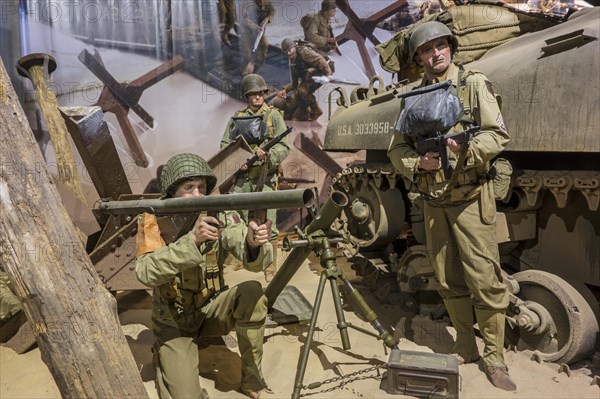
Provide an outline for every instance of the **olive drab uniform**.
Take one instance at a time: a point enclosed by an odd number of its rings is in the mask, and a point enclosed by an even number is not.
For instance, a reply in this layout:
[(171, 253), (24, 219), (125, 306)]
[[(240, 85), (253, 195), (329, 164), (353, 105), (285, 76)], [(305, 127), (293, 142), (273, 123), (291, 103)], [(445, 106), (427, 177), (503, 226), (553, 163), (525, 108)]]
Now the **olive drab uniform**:
[(219, 217), (220, 221), (226, 223), (217, 242), (197, 246), (188, 233), (169, 245), (165, 245), (155, 216), (144, 213), (138, 219), (136, 275), (143, 284), (153, 288), (152, 319), (155, 338), (154, 352), (156, 357), (157, 389), (161, 398), (206, 398), (206, 393), (199, 385), (199, 358), (197, 340), (199, 336), (222, 336), (235, 329), (242, 361), (242, 391), (259, 391), (266, 387), (261, 370), (264, 323), (267, 312), (267, 301), (260, 283), (255, 281), (246, 281), (228, 289), (224, 284), (222, 270), (222, 251), (228, 251), (243, 262), (244, 267), (251, 271), (259, 272), (272, 261), (272, 247), (268, 244), (261, 246), (256, 259), (251, 259), (246, 246), (247, 226), (241, 221), (237, 212), (222, 212)]
[(241, 14), (241, 32), (240, 37), (242, 53), (241, 74), (245, 75), (249, 73), (257, 73), (264, 64), (268, 53), (268, 39), (265, 31), (259, 41), (258, 46), (255, 52), (256, 56), (251, 69), (249, 65), (252, 61), (253, 47), (259, 33), (259, 26), (265, 28), (265, 24), (273, 17), (274, 12), (274, 8), (272, 4), (269, 0), (254, 0), (256, 1), (244, 2), (240, 10)]
[(299, 44), (295, 46), (296, 48), (296, 56), (289, 61), (291, 82), (282, 88), (288, 93), (294, 91), (293, 100), (284, 105), (274, 102), (274, 106), (280, 107), (285, 110), (285, 115), (286, 119), (304, 120), (313, 120), (322, 114), (315, 93), (323, 84), (314, 81), (311, 77), (318, 76), (331, 76), (334, 71), (330, 62), (317, 51), (313, 48), (311, 44)]
[[(286, 129), (285, 121), (279, 110), (264, 104), (254, 113), (249, 107), (235, 113), (228, 123), (226, 127), (219, 146), (223, 148), (236, 139), (238, 135), (242, 134), (250, 146), (255, 151), (271, 139), (283, 133)], [(268, 158), (264, 161), (259, 160), (246, 171), (239, 176), (234, 187), (234, 192), (256, 192), (258, 180), (264, 179), (264, 184), (262, 191), (267, 192), (276, 191), (276, 174), (279, 166), (289, 153), (289, 148), (286, 137), (270, 149)], [(263, 123), (257, 124), (252, 123), (252, 129), (236, 129), (236, 121), (238, 117), (242, 121), (254, 117), (258, 118)], [(272, 239), (277, 238), (276, 219), (276, 210), (267, 210), (267, 217), (273, 221), (272, 230)], [(248, 219), (248, 211), (240, 212), (246, 222)]]
[(322, 55), (325, 56), (336, 47), (335, 45), (328, 42), (328, 39), (334, 38), (331, 25), (328, 19), (323, 15), (323, 11), (319, 11), (318, 13), (305, 15), (300, 22), (304, 32), (304, 40), (313, 44), (315, 49)]
[(236, 14), (235, 9), (234, 0), (219, 0), (217, 3), (219, 15), (219, 21), (221, 34), (221, 38), (224, 44), (231, 47), (229, 36), (230, 31), (235, 28)]
[[(442, 171), (427, 171), (418, 169), (419, 156), (415, 151), (415, 140), (396, 130), (387, 153), (394, 166), (400, 171), (407, 182), (421, 192), (424, 199), (424, 213), (427, 247), (429, 256), (441, 286), (440, 292), (458, 334), (455, 350), (467, 362), (476, 360), (479, 356), (475, 342), (472, 311), (473, 305), (485, 345), (483, 359), (485, 366), (505, 367), (503, 354), (504, 316), (509, 300), (506, 286), (501, 281), (498, 249), (496, 241), (495, 214), (495, 204), (487, 176), (490, 161), (501, 152), (509, 140), (497, 100), (488, 81), (483, 74), (476, 71), (463, 71), (451, 63), (446, 73), (439, 81), (450, 80), (464, 108), (464, 118), (450, 132), (465, 130), (469, 119), (482, 128), (476, 133), (466, 153), (458, 157), (446, 148), (451, 166), (456, 167), (458, 162), (457, 178), (446, 180)], [(438, 82), (428, 82), (424, 79), (420, 87)]]

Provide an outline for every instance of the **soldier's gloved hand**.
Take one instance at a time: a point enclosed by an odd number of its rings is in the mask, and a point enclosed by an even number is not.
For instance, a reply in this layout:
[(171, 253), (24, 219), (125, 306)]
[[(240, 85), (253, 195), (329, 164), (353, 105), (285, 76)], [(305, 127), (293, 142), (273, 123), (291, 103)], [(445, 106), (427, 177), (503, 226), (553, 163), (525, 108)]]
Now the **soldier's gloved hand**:
[(260, 246), (268, 242), (270, 238), (269, 230), (267, 225), (265, 224), (258, 225), (255, 221), (251, 221), (248, 225), (247, 242), (250, 247), (255, 248)]
[(201, 244), (206, 241), (215, 241), (219, 239), (219, 229), (221, 225), (217, 218), (210, 216), (205, 217), (199, 217), (189, 234), (197, 246)]
[(441, 167), (441, 162), (439, 158), (439, 152), (427, 152), (426, 154), (419, 157), (418, 164), (418, 169), (429, 170), (439, 170)]
[(327, 43), (327, 44), (334, 45), (336, 44), (336, 39), (334, 37), (330, 37), (326, 39)]

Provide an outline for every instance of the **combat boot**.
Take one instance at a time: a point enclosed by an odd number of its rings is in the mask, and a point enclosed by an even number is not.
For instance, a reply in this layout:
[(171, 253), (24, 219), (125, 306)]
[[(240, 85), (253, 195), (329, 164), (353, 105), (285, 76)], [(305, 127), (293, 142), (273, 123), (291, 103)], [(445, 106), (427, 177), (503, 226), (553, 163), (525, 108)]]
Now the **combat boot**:
[(499, 310), (474, 308), (481, 335), (484, 343), (483, 360), (485, 373), (492, 384), (498, 388), (508, 391), (512, 391), (516, 390), (516, 385), (510, 377), (504, 359), (504, 352), (505, 312)]
[(263, 390), (268, 390), (267, 385), (263, 378), (261, 369), (263, 353), (263, 344), (265, 327), (264, 324), (248, 323), (243, 323), (237, 322), (235, 327), (242, 364), (242, 372), (241, 391), (248, 396), (252, 398), (258, 398)]
[(460, 298), (444, 299), (444, 303), (447, 311), (450, 317), (457, 334), (453, 352), (456, 355), (459, 365), (477, 362), (480, 358), (475, 338), (473, 311), (473, 307), (469, 296)]
[(229, 38), (229, 33), (223, 32), (221, 36), (222, 43), (226, 46), (228, 47), (232, 47), (232, 44)]
[(323, 113), (323, 112), (319, 106), (315, 104), (316, 105), (311, 105), (311, 111), (308, 118), (309, 121), (313, 121), (319, 118)]
[(503, 390), (508, 391), (516, 391), (516, 385), (509, 376), (507, 367), (484, 366), (484, 370), (486, 375), (492, 384), (496, 387)]

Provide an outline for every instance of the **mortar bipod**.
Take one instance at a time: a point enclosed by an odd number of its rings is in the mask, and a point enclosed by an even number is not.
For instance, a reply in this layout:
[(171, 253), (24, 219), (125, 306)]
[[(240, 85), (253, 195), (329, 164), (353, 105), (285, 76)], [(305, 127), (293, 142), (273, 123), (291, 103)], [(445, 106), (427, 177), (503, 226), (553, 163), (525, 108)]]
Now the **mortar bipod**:
[[(329, 280), (337, 319), (337, 327), (340, 332), (343, 350), (347, 350), (351, 348), (348, 335), (348, 327), (352, 328), (367, 335), (372, 336), (383, 341), (386, 346), (393, 349), (397, 348), (397, 342), (391, 333), (385, 329), (378, 319), (376, 314), (368, 305), (360, 293), (351, 284), (337, 265), (335, 253), (331, 246), (341, 242), (348, 242), (348, 238), (341, 236), (329, 236), (321, 231), (317, 231), (312, 234), (304, 236), (297, 240), (290, 240), (286, 237), (283, 247), (285, 251), (300, 247), (309, 247), (320, 259), (320, 265), (324, 269), (321, 273), (316, 296), (313, 306), (308, 332), (296, 375), (292, 399), (299, 399), (301, 390), (305, 388), (303, 382), (319, 311), (327, 279)], [(358, 305), (363, 315), (371, 324), (379, 334), (377, 334), (346, 322), (340, 297), (340, 292), (337, 283), (337, 278), (342, 281)]]

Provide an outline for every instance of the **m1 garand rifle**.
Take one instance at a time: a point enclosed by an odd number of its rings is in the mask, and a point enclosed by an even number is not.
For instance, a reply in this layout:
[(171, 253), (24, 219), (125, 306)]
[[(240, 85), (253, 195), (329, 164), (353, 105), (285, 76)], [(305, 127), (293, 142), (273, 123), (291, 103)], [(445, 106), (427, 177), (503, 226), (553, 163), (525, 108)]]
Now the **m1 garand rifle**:
[[(447, 139), (452, 139), (458, 143), (468, 146), (469, 142), (473, 139), (474, 134), (480, 130), (480, 126), (474, 126), (466, 130), (459, 132), (442, 135), (441, 133), (430, 137), (418, 138), (416, 144), (416, 152), (420, 155), (424, 155), (429, 152), (437, 152), (440, 158), (445, 178), (449, 180), (452, 176), (453, 171), (449, 163), (448, 156), (446, 148), (447, 144)], [(457, 168), (461, 166), (457, 164)]]
[[(238, 177), (243, 173), (259, 159), (259, 157), (256, 153), (250, 157), (232, 174), (229, 177), (219, 184), (218, 189), (221, 194), (230, 192)], [(285, 131), (270, 140), (260, 148), (265, 152), (268, 152), (271, 148), (277, 144), (284, 138), (292, 131), (292, 127), (288, 127)]]
[(331, 25), (329, 25), (329, 31), (330, 35), (334, 40), (333, 45), (329, 45), (329, 47), (331, 47), (334, 52), (340, 56), (342, 56), (342, 54), (340, 50), (336, 39), (335, 38), (334, 34), (333, 36), (333, 31)]

